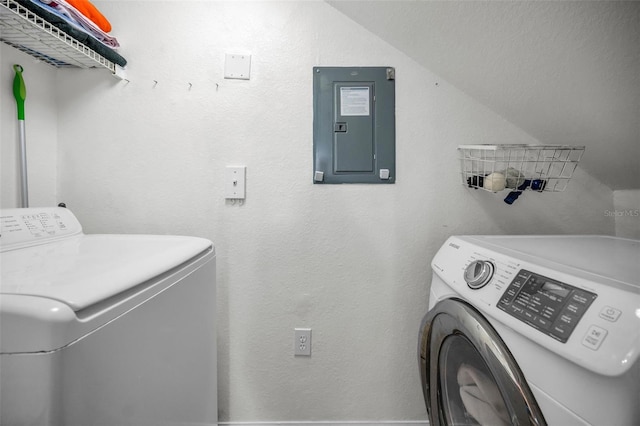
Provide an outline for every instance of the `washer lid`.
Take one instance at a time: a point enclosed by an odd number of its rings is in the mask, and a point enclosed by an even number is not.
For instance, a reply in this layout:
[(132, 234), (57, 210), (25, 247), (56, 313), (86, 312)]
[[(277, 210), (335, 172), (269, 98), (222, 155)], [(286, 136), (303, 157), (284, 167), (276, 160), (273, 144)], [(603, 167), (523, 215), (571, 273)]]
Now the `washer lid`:
[(67, 305), (76, 312), (147, 281), (189, 260), (213, 246), (210, 240), (193, 237), (138, 235), (78, 235), (52, 243), (8, 251), (1, 254), (1, 262), (2, 266), (0, 288), (1, 295), (27, 295), (43, 297), (59, 301)]

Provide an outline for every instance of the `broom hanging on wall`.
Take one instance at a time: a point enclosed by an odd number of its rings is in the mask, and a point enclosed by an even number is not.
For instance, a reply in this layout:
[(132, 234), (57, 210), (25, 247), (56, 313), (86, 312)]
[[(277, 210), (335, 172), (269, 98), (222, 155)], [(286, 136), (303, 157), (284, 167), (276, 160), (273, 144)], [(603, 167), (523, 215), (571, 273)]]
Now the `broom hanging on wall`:
[(26, 97), (26, 87), (22, 76), (23, 68), (21, 65), (16, 64), (14, 67), (15, 75), (13, 83), (13, 91), (17, 106), (17, 112), (19, 128), (19, 140), (20, 162), (21, 186), (21, 207), (29, 207), (28, 197), (27, 164), (26, 143), (25, 118), (25, 110), (24, 105)]

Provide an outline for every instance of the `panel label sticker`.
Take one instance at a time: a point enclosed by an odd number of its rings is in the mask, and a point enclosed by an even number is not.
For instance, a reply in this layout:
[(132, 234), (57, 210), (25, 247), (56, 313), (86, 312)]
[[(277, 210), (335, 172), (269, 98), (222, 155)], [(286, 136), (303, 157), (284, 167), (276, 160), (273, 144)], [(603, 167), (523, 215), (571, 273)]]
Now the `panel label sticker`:
[(340, 108), (341, 116), (370, 116), (370, 92), (369, 87), (340, 87)]

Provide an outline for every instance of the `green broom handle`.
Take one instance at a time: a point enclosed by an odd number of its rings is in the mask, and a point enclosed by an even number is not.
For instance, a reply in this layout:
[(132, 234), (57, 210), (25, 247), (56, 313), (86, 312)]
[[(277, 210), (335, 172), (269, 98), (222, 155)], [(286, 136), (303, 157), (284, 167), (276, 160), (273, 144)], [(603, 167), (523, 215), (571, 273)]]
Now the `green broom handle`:
[(16, 74), (15, 75), (13, 83), (13, 92), (16, 100), (17, 108), (18, 120), (25, 120), (25, 110), (24, 105), (26, 97), (26, 87), (22, 76), (23, 68), (21, 65), (15, 65), (13, 67)]
[(25, 109), (26, 87), (22, 76), (23, 68), (22, 66), (17, 64), (13, 66), (16, 73), (13, 84), (13, 90), (17, 105), (17, 109), (19, 128), (20, 144), (21, 170), (21, 207), (29, 207), (28, 196), (27, 167), (26, 145), (25, 126)]

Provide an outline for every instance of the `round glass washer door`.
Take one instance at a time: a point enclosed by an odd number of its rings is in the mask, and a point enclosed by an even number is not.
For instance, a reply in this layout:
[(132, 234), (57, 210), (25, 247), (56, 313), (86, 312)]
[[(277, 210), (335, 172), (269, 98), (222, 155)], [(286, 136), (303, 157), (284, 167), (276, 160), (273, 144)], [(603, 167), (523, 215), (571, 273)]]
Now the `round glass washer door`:
[(520, 425), (547, 425), (522, 373), (505, 344), (493, 328), (475, 308), (458, 299), (447, 299), (437, 303), (423, 319), (419, 339), (419, 363), (424, 396), (429, 414), (431, 426), (444, 425), (466, 425), (497, 426)]

